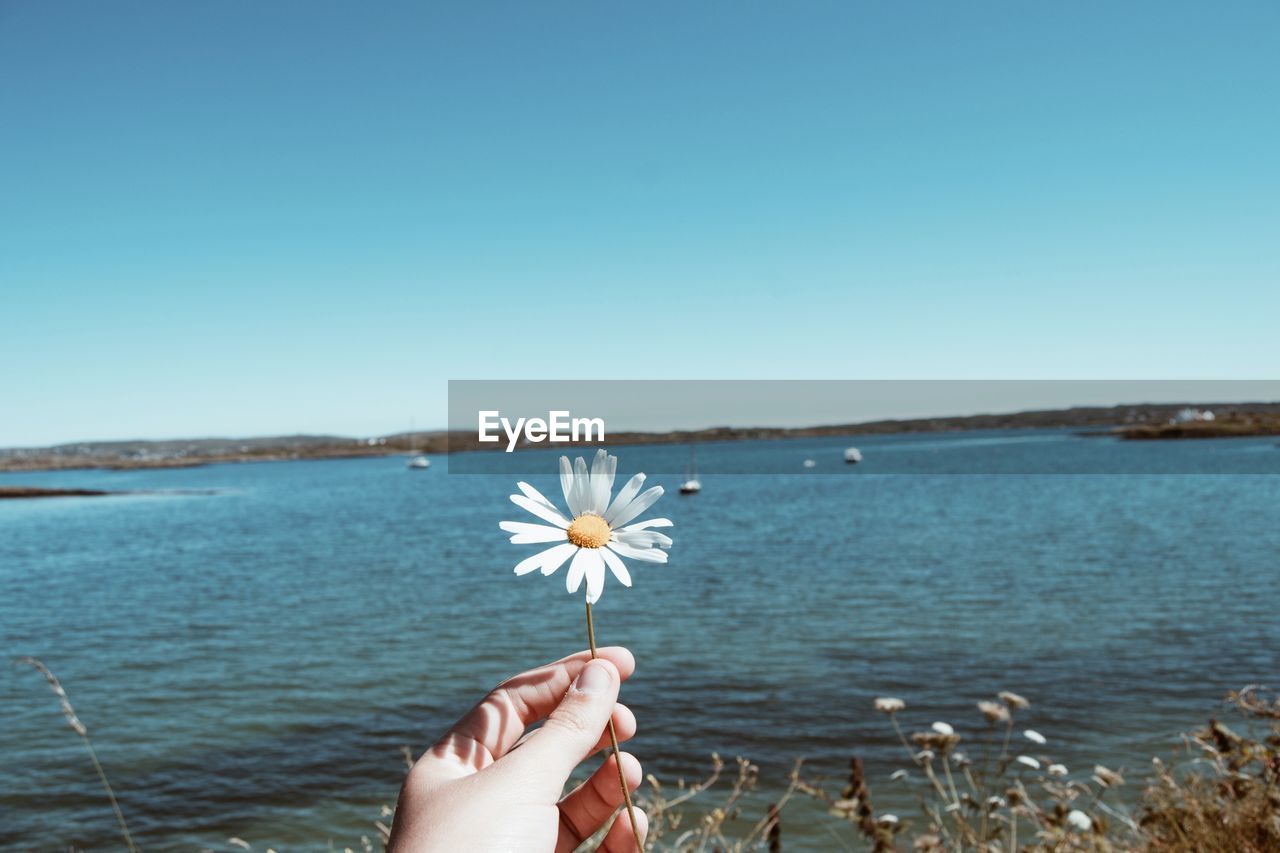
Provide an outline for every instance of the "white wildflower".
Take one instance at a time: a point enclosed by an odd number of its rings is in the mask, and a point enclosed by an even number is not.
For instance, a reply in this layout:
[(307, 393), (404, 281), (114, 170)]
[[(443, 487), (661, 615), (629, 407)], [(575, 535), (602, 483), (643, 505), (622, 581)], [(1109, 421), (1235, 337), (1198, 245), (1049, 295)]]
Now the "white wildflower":
[(660, 518), (630, 523), (663, 496), (661, 485), (640, 492), (646, 476), (639, 472), (612, 498), (617, 458), (599, 450), (589, 472), (584, 458), (578, 458), (572, 466), (566, 456), (560, 458), (560, 479), (569, 514), (565, 515), (550, 501), (526, 482), (516, 483), (522, 494), (512, 494), (511, 501), (548, 524), (502, 521), (499, 527), (512, 535), (512, 544), (558, 543), (516, 564), (515, 573), (521, 575), (540, 569), (543, 575), (551, 575), (572, 558), (565, 581), (569, 592), (577, 592), (585, 577), (588, 603), (596, 603), (603, 592), (606, 566), (623, 586), (631, 586), (631, 576), (621, 557), (656, 563), (668, 562), (664, 549), (671, 547), (672, 539), (652, 529), (673, 526), (671, 520)]

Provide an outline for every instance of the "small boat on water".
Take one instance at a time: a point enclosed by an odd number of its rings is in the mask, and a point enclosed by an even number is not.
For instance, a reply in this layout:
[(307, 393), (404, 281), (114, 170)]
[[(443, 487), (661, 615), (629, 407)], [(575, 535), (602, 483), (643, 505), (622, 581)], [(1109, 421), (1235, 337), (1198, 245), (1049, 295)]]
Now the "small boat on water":
[(850, 447), (845, 450), (844, 455), (844, 459), (847, 464), (856, 464), (862, 461), (862, 455), (859, 449), (855, 447)]
[(700, 493), (702, 487), (700, 481), (697, 477), (696, 466), (696, 453), (692, 445), (690, 448), (691, 454), (690, 463), (686, 473), (686, 478), (679, 487), (679, 492), (684, 495)]
[(416, 445), (416, 435), (411, 419), (410, 432), (410, 457), (405, 466), (411, 470), (421, 470), (428, 469), (431, 463), (427, 456), (417, 452)]

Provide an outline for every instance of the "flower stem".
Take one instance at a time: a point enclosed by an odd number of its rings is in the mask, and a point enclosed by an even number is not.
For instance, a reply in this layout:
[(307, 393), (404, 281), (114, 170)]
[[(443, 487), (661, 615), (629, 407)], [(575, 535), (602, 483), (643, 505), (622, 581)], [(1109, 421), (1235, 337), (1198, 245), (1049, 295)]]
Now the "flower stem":
[[(622, 765), (619, 744), (611, 712), (608, 722), (608, 731), (618, 773), (618, 777), (633, 835), (639, 853), (644, 853), (644, 848), (641, 841), (632, 801)], [(589, 599), (586, 603), (586, 619), (589, 645), (592, 659), (598, 658), (594, 627), (592, 605)]]

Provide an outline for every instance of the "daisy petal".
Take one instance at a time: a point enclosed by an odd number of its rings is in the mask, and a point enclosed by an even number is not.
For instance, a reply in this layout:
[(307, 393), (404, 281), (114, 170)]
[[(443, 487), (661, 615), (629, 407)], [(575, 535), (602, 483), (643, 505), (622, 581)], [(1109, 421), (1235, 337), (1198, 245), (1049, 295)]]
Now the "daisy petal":
[(595, 549), (580, 548), (574, 556), (567, 572), (566, 581), (567, 592), (576, 593), (580, 586), (588, 565), (591, 561), (589, 554), (593, 553)]
[(662, 528), (675, 526), (670, 519), (662, 518), (643, 520), (620, 528), (621, 531), (626, 532), (638, 531), (655, 528)]
[(616, 511), (613, 518), (607, 520), (611, 527), (615, 527), (624, 525), (650, 507), (663, 495), (664, 491), (661, 486), (656, 486), (647, 490), (634, 499), (630, 504)]
[(520, 562), (515, 568), (515, 574), (523, 575), (540, 568), (545, 576), (555, 572), (573, 552), (577, 548), (571, 543), (564, 543), (540, 552)]
[(560, 459), (560, 480), (564, 498), (572, 516), (578, 515), (575, 511), (572, 499), (574, 479), (571, 464), (568, 457), (562, 456)]
[(616, 531), (613, 535), (614, 540), (638, 548), (655, 547), (669, 548), (673, 543), (671, 539), (663, 534), (651, 531), (624, 531)]
[(593, 604), (598, 601), (603, 591), (605, 579), (605, 566), (599, 549), (581, 549), (589, 555), (586, 570), (587, 592), (587, 601)]
[(543, 558), (543, 553), (539, 553), (522, 561), (515, 566), (514, 573), (519, 576), (530, 573), (538, 568)]
[(593, 462), (590, 481), (591, 485), (590, 510), (603, 516), (608, 506), (616, 471), (617, 457), (609, 456), (605, 450), (600, 449)]
[(615, 577), (624, 587), (631, 587), (632, 583), (628, 569), (622, 560), (611, 550), (607, 548), (602, 548), (599, 552)]
[(645, 480), (645, 473), (637, 473), (622, 488), (609, 507), (605, 514), (605, 520), (611, 524), (614, 516), (631, 502), (642, 486)]
[(517, 487), (530, 499), (546, 506), (552, 509), (559, 511), (557, 507), (546, 497), (540, 492), (529, 484), (522, 481), (517, 483)]
[(509, 521), (502, 521), (499, 526), (505, 531), (514, 534), (510, 540), (514, 544), (531, 544), (560, 541), (567, 539), (565, 530), (559, 528), (529, 523)]
[(622, 556), (649, 562), (665, 563), (669, 560), (666, 552), (655, 548), (637, 548), (622, 542), (613, 541), (608, 543), (607, 547)]
[(584, 458), (578, 456), (574, 461), (573, 475), (572, 498), (569, 508), (574, 518), (591, 509), (590, 500), (590, 475)]
[(523, 495), (511, 495), (509, 500), (534, 515), (562, 529), (568, 528), (569, 522), (558, 510), (531, 499)]
[(541, 571), (544, 576), (549, 576), (555, 573), (563, 563), (573, 555), (578, 546), (568, 543), (566, 543), (546, 552), (547, 558), (542, 565)]

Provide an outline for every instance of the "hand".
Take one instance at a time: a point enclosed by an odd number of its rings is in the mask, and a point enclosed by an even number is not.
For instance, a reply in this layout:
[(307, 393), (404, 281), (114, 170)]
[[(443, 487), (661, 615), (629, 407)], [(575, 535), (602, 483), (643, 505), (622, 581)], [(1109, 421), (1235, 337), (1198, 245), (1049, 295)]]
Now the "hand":
[[(402, 787), (388, 849), (393, 853), (516, 851), (569, 853), (604, 824), (623, 802), (616, 762), (620, 758), (629, 789), (636, 789), (643, 776), (636, 757), (626, 753), (610, 757), (582, 784), (562, 798), (563, 788), (574, 769), (588, 756), (610, 745), (606, 725), (612, 714), (619, 742), (633, 737), (637, 722), (628, 707), (615, 703), (621, 683), (634, 672), (634, 657), (624, 647), (599, 648), (597, 661), (585, 651), (511, 678), (494, 689), (413, 765)], [(621, 814), (608, 832), (601, 849), (610, 853), (635, 853), (638, 845), (626, 814)], [(635, 809), (642, 843), (647, 830), (647, 815)], [(527, 727), (545, 718), (545, 724), (521, 740)]]

